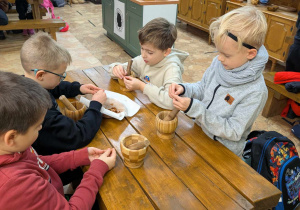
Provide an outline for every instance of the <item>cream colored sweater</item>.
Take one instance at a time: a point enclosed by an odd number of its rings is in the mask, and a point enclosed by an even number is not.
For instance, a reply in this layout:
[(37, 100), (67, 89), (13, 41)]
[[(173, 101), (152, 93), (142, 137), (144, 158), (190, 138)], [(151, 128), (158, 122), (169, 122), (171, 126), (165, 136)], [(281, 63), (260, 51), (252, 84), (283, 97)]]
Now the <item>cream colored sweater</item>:
[[(135, 74), (135, 76), (139, 78), (146, 83), (143, 93), (148, 96), (151, 102), (162, 108), (167, 109), (173, 109), (173, 104), (171, 99), (168, 94), (168, 89), (171, 83), (182, 83), (182, 75), (184, 71), (183, 63), (189, 54), (185, 52), (176, 49), (172, 49), (171, 53), (167, 56), (161, 61), (155, 65), (151, 66), (146, 64), (143, 59), (142, 56), (138, 56), (133, 59), (132, 67), (131, 69)], [(120, 63), (113, 63), (109, 65), (109, 72), (112, 78), (116, 79), (112, 72), (113, 67), (120, 64), (121, 64), (125, 70), (127, 67), (127, 63), (122, 64)]]

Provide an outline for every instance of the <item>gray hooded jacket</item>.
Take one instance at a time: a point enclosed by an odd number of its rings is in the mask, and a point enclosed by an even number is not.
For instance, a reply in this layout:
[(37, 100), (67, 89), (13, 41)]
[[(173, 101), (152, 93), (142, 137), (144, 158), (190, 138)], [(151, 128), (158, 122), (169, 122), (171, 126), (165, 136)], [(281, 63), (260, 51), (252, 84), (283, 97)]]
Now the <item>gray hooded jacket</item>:
[(256, 57), (250, 61), (239, 67), (232, 70), (226, 70), (216, 56), (211, 65), (206, 71), (201, 81), (192, 84), (186, 83), (181, 85), (186, 89), (183, 96), (192, 98), (190, 106), (186, 111), (187, 115), (196, 119), (195, 121), (209, 137), (220, 142), (240, 157), (245, 145), (245, 141), (249, 133), (254, 122), (266, 103), (268, 93), (262, 73), (268, 60), (268, 53), (265, 47), (261, 46)]

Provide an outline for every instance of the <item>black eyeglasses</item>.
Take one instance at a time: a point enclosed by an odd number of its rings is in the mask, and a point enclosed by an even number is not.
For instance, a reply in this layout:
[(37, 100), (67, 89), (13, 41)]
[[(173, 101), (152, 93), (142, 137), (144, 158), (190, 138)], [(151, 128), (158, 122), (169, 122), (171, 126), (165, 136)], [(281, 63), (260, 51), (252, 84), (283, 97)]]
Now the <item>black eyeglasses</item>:
[(52, 72), (48, 70), (42, 69), (31, 69), (31, 71), (34, 71), (35, 76), (37, 72), (42, 70), (43, 71), (56, 75), (60, 77), (60, 81), (63, 81), (66, 77), (67, 73), (66, 72), (62, 75)]

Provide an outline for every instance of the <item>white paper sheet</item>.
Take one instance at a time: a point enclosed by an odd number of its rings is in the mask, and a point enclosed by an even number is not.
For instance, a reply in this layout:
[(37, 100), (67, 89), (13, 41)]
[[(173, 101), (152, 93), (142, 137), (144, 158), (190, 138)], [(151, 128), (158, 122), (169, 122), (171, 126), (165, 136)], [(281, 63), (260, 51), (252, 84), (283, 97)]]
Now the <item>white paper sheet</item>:
[[(139, 111), (140, 107), (137, 103), (133, 101), (126, 96), (118, 93), (106, 90), (105, 91), (107, 98), (112, 98), (119, 101), (121, 103), (125, 106), (125, 112), (117, 113), (111, 111), (107, 109), (105, 109), (102, 105), (100, 112), (116, 119), (121, 120), (126, 116), (132, 117), (134, 115)], [(81, 102), (89, 108), (90, 100), (85, 98), (86, 97), (80, 97), (80, 102)]]

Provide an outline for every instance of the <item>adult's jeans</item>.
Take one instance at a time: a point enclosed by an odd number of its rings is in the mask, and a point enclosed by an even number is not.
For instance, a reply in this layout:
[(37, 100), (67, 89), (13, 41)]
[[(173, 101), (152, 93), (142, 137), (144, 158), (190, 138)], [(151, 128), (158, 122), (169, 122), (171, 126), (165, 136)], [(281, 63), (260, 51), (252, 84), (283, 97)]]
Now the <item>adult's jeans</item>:
[[(5, 12), (1, 9), (0, 10), (0, 25), (7, 25), (8, 23), (8, 18)], [(0, 36), (4, 37), (1, 39), (5, 38), (3, 32), (4, 31), (0, 31)]]
[(5, 12), (1, 9), (0, 10), (0, 25), (7, 25), (8, 23), (8, 18)]

